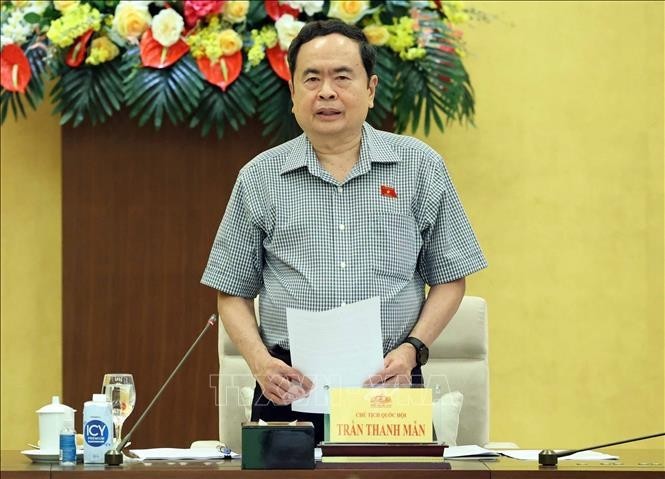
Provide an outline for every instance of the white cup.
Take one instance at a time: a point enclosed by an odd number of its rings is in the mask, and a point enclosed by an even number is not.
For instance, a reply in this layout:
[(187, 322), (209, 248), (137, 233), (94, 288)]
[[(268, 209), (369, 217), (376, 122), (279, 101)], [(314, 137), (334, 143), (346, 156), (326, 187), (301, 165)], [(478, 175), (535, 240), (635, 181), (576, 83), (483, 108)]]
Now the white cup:
[(67, 406), (60, 403), (59, 396), (53, 396), (51, 404), (45, 406), (36, 411), (39, 418), (39, 440), (40, 450), (47, 454), (58, 454), (60, 449), (59, 442), (59, 438), (65, 419), (69, 417), (72, 422), (75, 410)]

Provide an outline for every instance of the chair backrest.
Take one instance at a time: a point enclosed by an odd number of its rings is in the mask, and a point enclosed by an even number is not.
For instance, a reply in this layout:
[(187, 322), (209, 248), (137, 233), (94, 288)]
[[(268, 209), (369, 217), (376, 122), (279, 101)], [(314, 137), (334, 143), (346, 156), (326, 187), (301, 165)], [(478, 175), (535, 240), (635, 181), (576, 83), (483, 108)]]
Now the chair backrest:
[[(474, 444), (483, 445), (489, 442), (489, 381), (487, 337), (487, 308), (484, 299), (477, 297), (465, 296), (456, 314), (443, 332), (430, 348), (430, 360), (423, 370), (425, 385), (430, 386), (437, 383), (442, 386), (443, 392), (452, 391), (460, 391), (464, 396), (463, 404), (460, 415), (457, 440), (457, 444)], [(245, 361), (229, 338), (224, 328), (220, 326), (218, 344), (220, 367), (218, 385), (220, 441), (235, 451), (241, 451), (241, 423), (246, 421), (251, 399), (242, 394), (243, 389), (254, 388), (255, 382)], [(255, 309), (258, 319), (258, 303), (255, 302)]]
[(464, 445), (474, 444), (483, 446), (489, 442), (489, 379), (487, 317), (487, 305), (483, 298), (465, 295), (458, 310), (442, 333), (430, 347), (430, 357), (428, 362), (423, 368), (425, 387), (431, 387), (438, 382), (444, 393), (449, 391), (460, 391), (464, 397), (459, 419), (457, 438), (457, 444)]

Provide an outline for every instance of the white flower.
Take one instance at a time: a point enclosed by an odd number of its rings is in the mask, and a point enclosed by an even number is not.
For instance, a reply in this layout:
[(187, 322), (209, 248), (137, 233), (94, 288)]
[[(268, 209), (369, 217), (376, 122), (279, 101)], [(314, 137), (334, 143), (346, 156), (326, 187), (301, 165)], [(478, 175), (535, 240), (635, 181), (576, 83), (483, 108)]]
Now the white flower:
[(23, 16), (24, 18), (25, 12), (21, 9), (13, 10), (2, 26), (2, 46), (12, 43), (19, 45), (25, 43), (34, 30), (32, 25), (24, 21)]
[(292, 41), (298, 34), (305, 24), (304, 22), (295, 20), (293, 16), (289, 14), (284, 14), (274, 23), (277, 30), (280, 48), (287, 51)]
[(303, 11), (309, 16), (313, 16), (314, 14), (322, 11), (324, 2), (323, 0), (279, 0), (279, 4), (285, 4), (293, 8), (298, 10)]
[(39, 15), (42, 15), (49, 5), (49, 2), (41, 0), (34, 0), (27, 3), (27, 7), (24, 7), (24, 11), (27, 15), (27, 13), (35, 13)]
[(152, 19), (152, 32), (153, 36), (159, 43), (165, 47), (169, 47), (178, 41), (184, 29), (184, 19), (173, 9), (168, 8), (161, 11)]

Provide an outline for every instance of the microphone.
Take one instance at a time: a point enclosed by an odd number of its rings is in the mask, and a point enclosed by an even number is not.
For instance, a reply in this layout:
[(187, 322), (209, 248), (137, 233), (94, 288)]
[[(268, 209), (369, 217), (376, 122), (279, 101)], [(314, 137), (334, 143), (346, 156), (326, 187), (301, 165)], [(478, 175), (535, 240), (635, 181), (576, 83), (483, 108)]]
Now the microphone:
[(160, 397), (166, 387), (187, 359), (193, 350), (210, 327), (215, 325), (218, 320), (217, 314), (212, 314), (207, 321), (206, 325), (194, 342), (187, 351), (165, 382), (158, 391), (152, 400), (132, 428), (122, 441), (115, 447), (106, 452), (105, 457), (105, 464), (111, 466), (120, 466), (123, 462), (123, 457), (122, 450), (128, 442), (132, 435), (156, 402)]
[(619, 441), (610, 443), (604, 444), (573, 450), (567, 450), (556, 452), (550, 449), (541, 450), (538, 456), (538, 461), (540, 466), (552, 467), (556, 467), (559, 458), (568, 456), (573, 454), (579, 452), (616, 445), (621, 444), (640, 441), (643, 440), (661, 436), (665, 436), (665, 432), (634, 438)]

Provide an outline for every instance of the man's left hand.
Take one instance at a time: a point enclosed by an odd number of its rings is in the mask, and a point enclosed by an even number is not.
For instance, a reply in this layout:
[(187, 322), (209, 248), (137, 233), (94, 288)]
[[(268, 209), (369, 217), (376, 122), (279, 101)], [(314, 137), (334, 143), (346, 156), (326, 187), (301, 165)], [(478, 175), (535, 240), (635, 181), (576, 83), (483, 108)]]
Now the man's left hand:
[(411, 371), (416, 365), (416, 355), (415, 348), (409, 344), (403, 344), (398, 347), (387, 354), (384, 359), (384, 368), (380, 371), (370, 377), (365, 381), (364, 386), (379, 387), (385, 386), (389, 387), (402, 386), (411, 386)]

